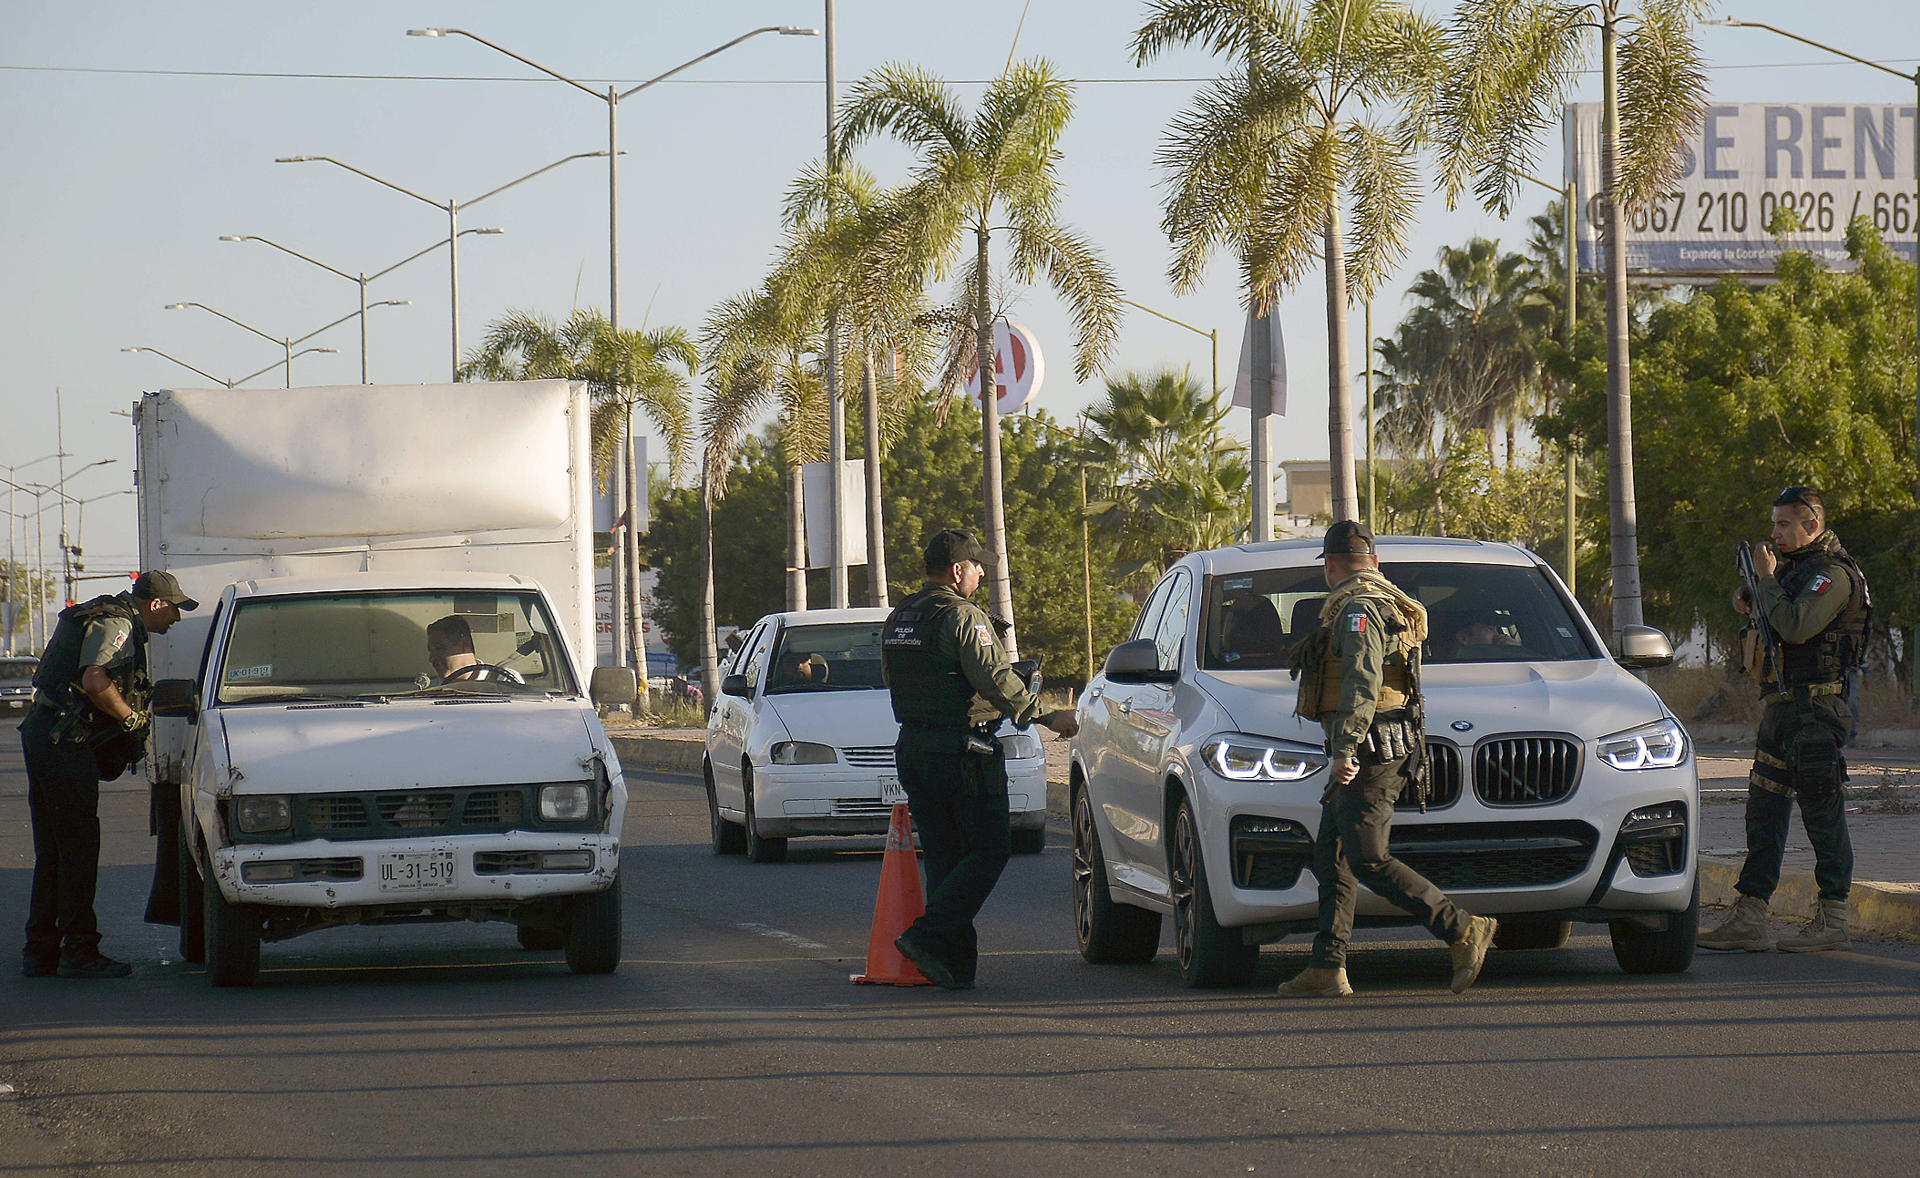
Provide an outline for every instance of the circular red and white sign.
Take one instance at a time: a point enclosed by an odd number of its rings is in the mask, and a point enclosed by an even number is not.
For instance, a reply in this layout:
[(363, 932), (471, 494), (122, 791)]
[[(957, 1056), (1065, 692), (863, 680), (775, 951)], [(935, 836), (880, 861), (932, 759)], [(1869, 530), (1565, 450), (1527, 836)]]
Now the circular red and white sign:
[[(994, 326), (996, 404), (999, 413), (1004, 416), (1022, 407), (1040, 390), (1044, 376), (1044, 359), (1035, 336), (1022, 325), (999, 321)], [(969, 365), (966, 385), (977, 406), (983, 403), (977, 361)]]

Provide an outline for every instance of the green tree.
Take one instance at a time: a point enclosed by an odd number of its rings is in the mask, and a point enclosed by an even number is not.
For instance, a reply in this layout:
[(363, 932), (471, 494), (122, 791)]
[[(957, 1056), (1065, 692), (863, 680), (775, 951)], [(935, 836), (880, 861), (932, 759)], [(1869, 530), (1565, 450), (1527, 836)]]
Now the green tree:
[(701, 638), (716, 625), (747, 626), (762, 615), (784, 609), (784, 537), (781, 525), (786, 509), (785, 465), (776, 436), (771, 432), (745, 439), (730, 457), (726, 478), (727, 495), (712, 502), (712, 526), (725, 541), (713, 548), (714, 594), (712, 622), (702, 622), (702, 486), (663, 488), (654, 495), (653, 518), (649, 539), (658, 578), (655, 613), (670, 648), (683, 665), (696, 665), (702, 661)]
[(1603, 99), (1600, 202), (1605, 217), (1609, 496), (1612, 616), (1614, 633), (1642, 620), (1642, 592), (1638, 546), (1630, 361), (1630, 312), (1625, 264), (1624, 211), (1660, 191), (1682, 166), (1683, 137), (1698, 127), (1707, 89), (1691, 26), (1712, 7), (1712, 0), (1466, 0), (1456, 12), (1454, 65), (1441, 111), (1442, 187), (1450, 204), (1469, 183), (1487, 208), (1506, 214), (1533, 160), (1541, 133), (1557, 118), (1562, 101), (1591, 57), (1592, 32), (1598, 29)]
[(1106, 381), (1107, 397), (1088, 411), (1085, 457), (1095, 469), (1089, 510), (1104, 538), (1114, 546), (1119, 563), (1113, 570), (1116, 583), (1140, 587), (1151, 584), (1166, 567), (1189, 552), (1228, 545), (1246, 532), (1250, 471), (1241, 446), (1223, 430), (1228, 406), (1193, 379), (1168, 370), (1150, 374), (1130, 373)]
[[(843, 114), (839, 151), (843, 157), (869, 138), (889, 135), (915, 153), (914, 175), (882, 231), (887, 247), (874, 253), (874, 263), (922, 284), (947, 277), (971, 234), (971, 258), (962, 265), (958, 308), (944, 319), (953, 332), (942, 387), (952, 390), (963, 378), (969, 351), (988, 388), (994, 370), (991, 235), (997, 229), (1006, 231), (1013, 278), (1026, 284), (1042, 273), (1065, 302), (1075, 331), (1075, 373), (1084, 381), (1100, 369), (1118, 334), (1119, 290), (1110, 269), (1089, 241), (1059, 221), (1058, 143), (1072, 115), (1071, 87), (1043, 60), (1013, 65), (988, 85), (974, 119), (968, 121), (950, 87), (922, 70), (903, 65), (884, 66), (855, 85)], [(989, 582), (990, 609), (1013, 623), (1001, 432), (997, 404), (990, 396), (983, 398), (981, 461), (987, 543), (996, 555)], [(1006, 646), (1018, 654), (1017, 633), (1009, 628)], [(886, 273), (870, 273), (863, 281), (885, 282)]]
[(50, 571), (37, 572), (30, 566), (0, 557), (0, 599), (12, 604), (12, 629), (4, 635), (17, 650), (25, 645), (19, 640), (27, 634), (29, 621), (35, 608), (44, 608), (55, 600), (59, 579), (57, 573)]
[[(1197, 286), (1215, 249), (1230, 245), (1239, 255), (1247, 301), (1261, 315), (1316, 262), (1325, 274), (1329, 353), (1329, 455), (1333, 474), (1332, 513), (1336, 519), (1355, 519), (1358, 503), (1354, 466), (1352, 374), (1348, 334), (1348, 302), (1369, 296), (1402, 254), (1418, 203), (1415, 154), (1440, 91), (1445, 65), (1443, 28), (1397, 0), (1316, 0), (1303, 6), (1280, 0), (1154, 0), (1131, 46), (1140, 66), (1174, 47), (1196, 45), (1236, 63), (1237, 73), (1208, 85), (1170, 126), (1158, 157), (1171, 182), (1161, 225), (1175, 248), (1169, 276), (1178, 292)], [(1342, 228), (1349, 205), (1353, 224)]]

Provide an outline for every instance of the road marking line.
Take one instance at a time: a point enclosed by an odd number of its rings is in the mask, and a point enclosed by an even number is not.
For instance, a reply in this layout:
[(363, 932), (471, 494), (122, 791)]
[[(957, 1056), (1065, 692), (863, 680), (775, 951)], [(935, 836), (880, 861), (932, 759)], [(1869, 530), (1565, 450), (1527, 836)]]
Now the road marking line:
[(809, 952), (822, 952), (829, 951), (829, 947), (796, 934), (754, 922), (741, 922), (735, 926), (759, 936), (775, 940)]

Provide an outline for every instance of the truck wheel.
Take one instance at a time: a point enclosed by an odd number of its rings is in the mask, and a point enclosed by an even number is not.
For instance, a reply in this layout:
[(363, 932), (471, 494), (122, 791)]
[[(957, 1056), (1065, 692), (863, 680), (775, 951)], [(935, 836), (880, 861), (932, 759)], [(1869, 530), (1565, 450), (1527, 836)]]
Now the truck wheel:
[(1076, 792), (1073, 805), (1073, 849), (1072, 872), (1073, 901), (1078, 945), (1083, 959), (1096, 964), (1141, 964), (1151, 961), (1157, 952), (1161, 923), (1160, 914), (1113, 901), (1090, 802), (1084, 789)]
[(1625, 972), (1634, 974), (1678, 973), (1689, 968), (1695, 951), (1699, 920), (1699, 887), (1697, 877), (1688, 909), (1668, 915), (1667, 927), (1659, 931), (1650, 930), (1630, 920), (1609, 921), (1609, 929), (1617, 961)]
[(565, 946), (567, 939), (566, 932), (561, 929), (521, 924), (516, 927), (516, 939), (523, 949), (534, 951), (552, 951), (561, 949)]
[(1564, 947), (1571, 937), (1572, 921), (1545, 921), (1502, 917), (1495, 935), (1492, 947), (1501, 951), (1555, 950)]
[(1237, 930), (1220, 927), (1215, 918), (1196, 824), (1189, 800), (1182, 799), (1176, 813), (1170, 862), (1171, 887), (1174, 904), (1178, 960), (1184, 983), (1191, 988), (1215, 988), (1247, 985), (1252, 980), (1258, 960), (1260, 946), (1244, 944)]
[(183, 824), (180, 830), (176, 854), (176, 868), (179, 878), (180, 929), (179, 943), (184, 962), (201, 965), (206, 959), (203, 884), (195, 865), (195, 860)]
[(205, 952), (211, 983), (217, 987), (247, 987), (256, 980), (260, 965), (261, 944), (259, 919), (240, 906), (231, 904), (224, 898), (209, 864), (202, 890)]
[(600, 892), (571, 897), (564, 945), (566, 960), (570, 970), (577, 974), (611, 974), (620, 963), (622, 942), (620, 885), (617, 875), (614, 884)]
[(756, 816), (753, 785), (750, 765), (742, 764), (745, 818), (744, 849), (749, 860), (756, 863), (783, 863), (787, 858), (788, 840), (783, 837), (764, 837), (759, 834)]
[(746, 833), (744, 828), (725, 819), (720, 811), (710, 763), (703, 766), (710, 821), (710, 842), (712, 853), (719, 855), (740, 854), (746, 850)]
[(1046, 832), (1044, 827), (1015, 829), (1011, 831), (1011, 853), (1025, 855), (1040, 854), (1044, 852)]

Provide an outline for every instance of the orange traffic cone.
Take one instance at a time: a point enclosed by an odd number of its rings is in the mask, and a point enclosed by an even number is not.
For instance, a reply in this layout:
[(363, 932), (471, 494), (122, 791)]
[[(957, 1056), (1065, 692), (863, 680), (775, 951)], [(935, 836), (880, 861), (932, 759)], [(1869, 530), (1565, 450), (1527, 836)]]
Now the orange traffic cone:
[(918, 861), (914, 852), (908, 805), (901, 803), (893, 806), (868, 951), (866, 973), (849, 977), (856, 984), (919, 986), (932, 984), (913, 963), (905, 959), (893, 943), (926, 909)]

